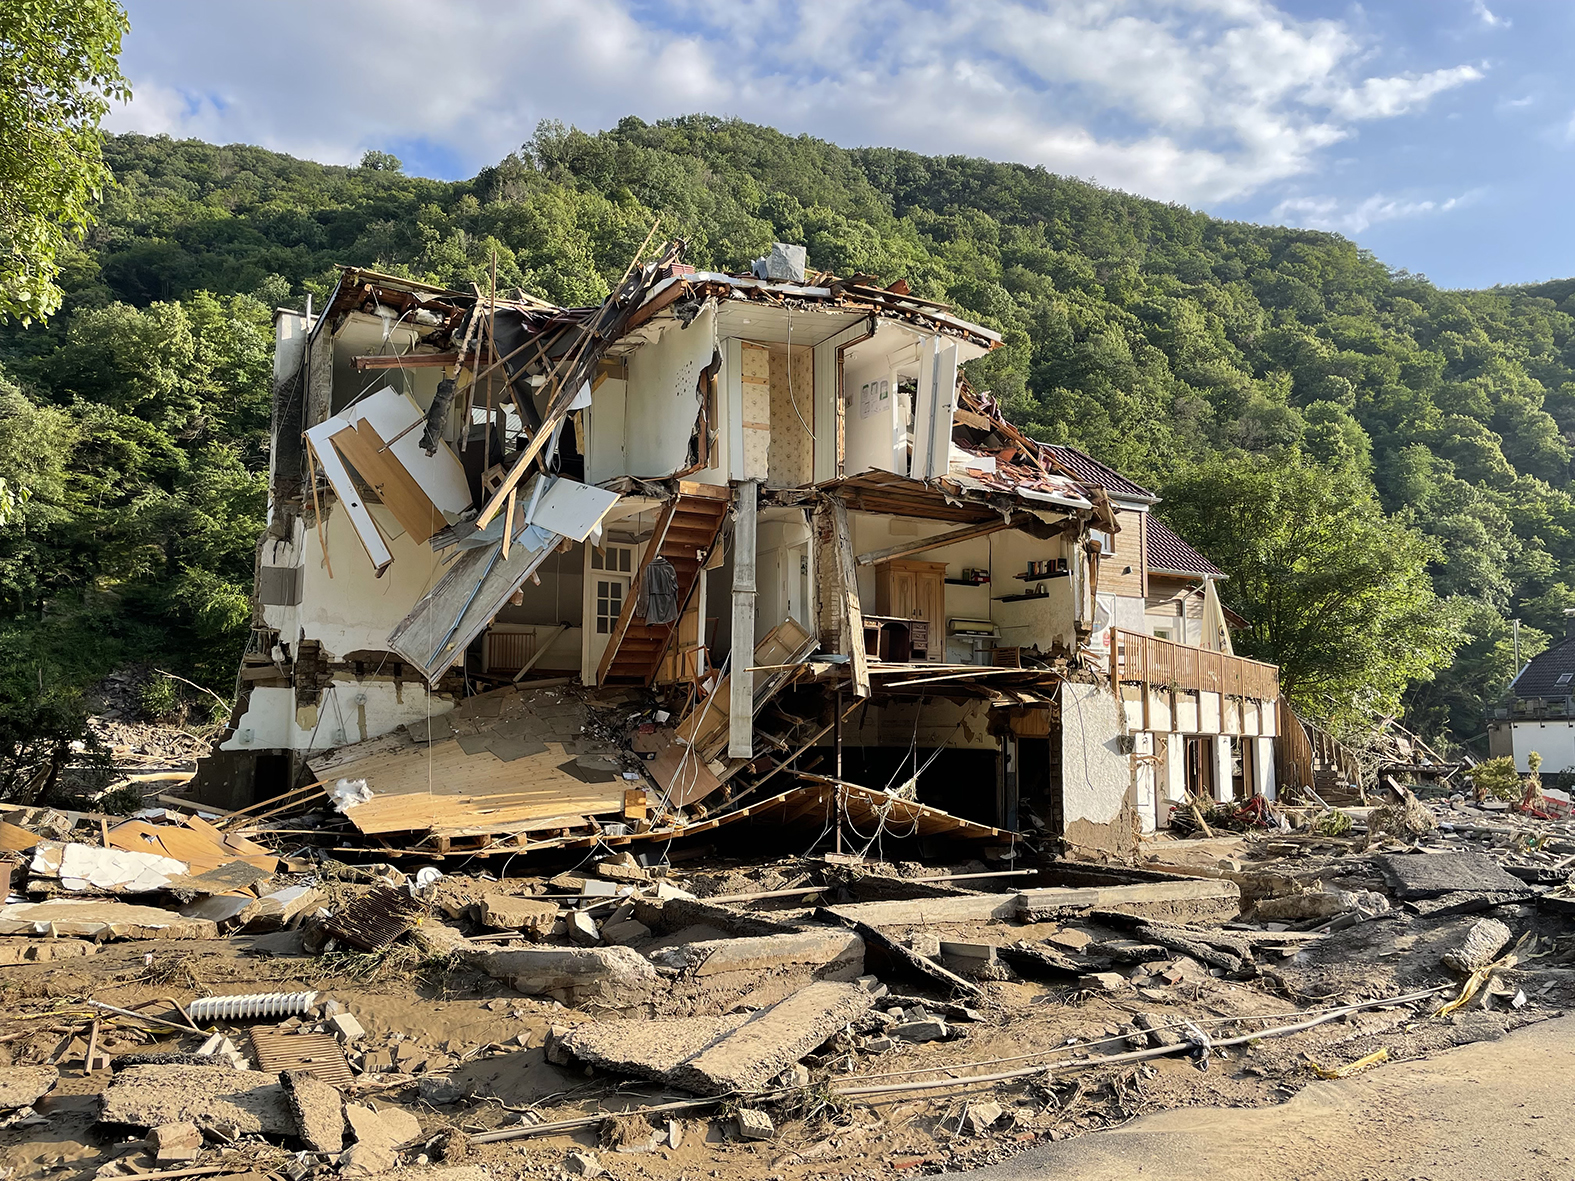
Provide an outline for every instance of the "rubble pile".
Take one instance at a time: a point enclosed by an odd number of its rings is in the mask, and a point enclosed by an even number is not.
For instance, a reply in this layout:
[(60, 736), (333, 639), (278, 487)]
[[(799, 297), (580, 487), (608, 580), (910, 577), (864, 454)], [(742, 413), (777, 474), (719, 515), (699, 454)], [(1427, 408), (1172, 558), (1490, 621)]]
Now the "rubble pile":
[(0, 813), (11, 894), (1, 908), (0, 1169), (90, 1178), (208, 1176), (369, 1178), (412, 1167), (443, 1175), (685, 1176), (873, 1176), (967, 1168), (1172, 1104), (1275, 1102), (1313, 1078), (1497, 1035), (1570, 1003), (1575, 825), (1439, 792), (1423, 803), (1435, 824), (1403, 841), (1372, 825), (1373, 808), (1347, 807), (1348, 834), (1320, 837), (1316, 809), (1266, 811), (1271, 827), (1212, 838), (1154, 837), (1139, 864), (874, 861), (853, 854), (719, 859), (607, 848), (519, 877), (491, 860), (349, 860), (286, 833), (172, 808), (124, 821), (37, 808)]

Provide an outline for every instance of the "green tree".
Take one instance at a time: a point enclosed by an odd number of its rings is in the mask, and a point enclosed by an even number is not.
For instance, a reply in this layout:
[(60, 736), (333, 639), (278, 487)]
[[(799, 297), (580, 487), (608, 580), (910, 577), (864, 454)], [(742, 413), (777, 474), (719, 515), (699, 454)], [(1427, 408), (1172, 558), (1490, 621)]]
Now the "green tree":
[(1399, 709), (1400, 696), (1411, 680), (1424, 679), (1447, 664), (1460, 638), (1446, 605), (1436, 599), (1426, 568), (1435, 551), (1425, 537), (1399, 519), (1387, 517), (1357, 483), (1311, 464), (1242, 459), (1212, 459), (1180, 475), (1165, 488), (1164, 514), (1176, 529), (1204, 551), (1228, 574), (1221, 596), (1248, 621), (1239, 642), (1244, 653), (1279, 665), (1285, 691), (1299, 708), (1347, 727)]
[(111, 176), (102, 159), (98, 126), (111, 101), (129, 98), (130, 90), (117, 65), (121, 37), (129, 26), (122, 8), (112, 0), (9, 0), (0, 7), (0, 311), (26, 321), (50, 316), (61, 304), (58, 257), (68, 242), (80, 238), (91, 220), (91, 209)]

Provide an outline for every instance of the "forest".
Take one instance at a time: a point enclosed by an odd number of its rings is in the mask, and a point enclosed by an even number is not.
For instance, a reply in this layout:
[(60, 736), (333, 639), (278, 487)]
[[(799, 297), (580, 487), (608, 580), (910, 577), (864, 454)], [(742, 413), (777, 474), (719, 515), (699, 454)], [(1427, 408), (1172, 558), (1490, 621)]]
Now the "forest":
[(969, 376), (1037, 438), (1080, 446), (1163, 496), (1158, 512), (1230, 574), (1221, 596), (1246, 619), (1237, 650), (1281, 663), (1297, 707), (1346, 733), (1398, 714), (1425, 735), (1485, 755), (1484, 714), (1514, 673), (1510, 622), (1518, 617), (1523, 658), (1562, 636), (1575, 589), (1575, 281), (1481, 291), (1440, 290), (1422, 276), (1394, 270), (1338, 235), (1230, 222), (1018, 165), (835, 145), (732, 120), (697, 115), (651, 124), (632, 117), (597, 135), (546, 122), (527, 145), (470, 180), (451, 183), (406, 176), (394, 156), (369, 151), (358, 167), (325, 166), (250, 147), (108, 135), (103, 156), (114, 176), (89, 234), (63, 256), (64, 306), (44, 323), (0, 322), (0, 474), (6, 493), (0, 536), (0, 756), (81, 733), (85, 691), (111, 670), (135, 664), (165, 670), (228, 699), (249, 628), (254, 546), (265, 516), (273, 309), (328, 294), (341, 264), (365, 265), (467, 290), (497, 256), (498, 283), (568, 305), (602, 299), (657, 219), (701, 268), (743, 270), (775, 240), (806, 244), (812, 268), (897, 279), (1004, 333), (1008, 345), (971, 365)]

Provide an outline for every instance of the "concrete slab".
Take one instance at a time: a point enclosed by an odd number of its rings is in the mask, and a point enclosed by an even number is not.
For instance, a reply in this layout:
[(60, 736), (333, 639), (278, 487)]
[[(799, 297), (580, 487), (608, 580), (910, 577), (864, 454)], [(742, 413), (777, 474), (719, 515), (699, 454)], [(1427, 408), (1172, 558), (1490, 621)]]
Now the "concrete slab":
[(573, 1000), (650, 989), (658, 980), (655, 967), (635, 950), (624, 947), (567, 948), (542, 947), (538, 948), (488, 949), (471, 953), (471, 962), (492, 977), (503, 980), (518, 991), (530, 995), (547, 995)]
[(218, 927), (212, 920), (185, 917), (175, 912), (155, 907), (88, 899), (53, 899), (40, 903), (22, 903), (0, 906), (0, 935), (61, 935), (123, 939), (212, 939), (218, 936)]
[(672, 1073), (671, 1082), (700, 1094), (749, 1093), (765, 1089), (774, 1078), (873, 1006), (873, 997), (855, 985), (818, 981), (764, 1011), (754, 1014), (740, 1029), (691, 1059)]
[(277, 1075), (218, 1066), (144, 1065), (128, 1067), (116, 1073), (101, 1097), (101, 1122), (150, 1128), (173, 1123), (190, 1122), (205, 1130), (218, 1128), (243, 1134), (296, 1135), (298, 1125)]
[(617, 1073), (664, 1081), (684, 1063), (740, 1028), (749, 1018), (748, 1013), (723, 1016), (621, 1021), (597, 1021), (581, 1024), (555, 1040), (555, 1053), (560, 1051), (585, 1064)]

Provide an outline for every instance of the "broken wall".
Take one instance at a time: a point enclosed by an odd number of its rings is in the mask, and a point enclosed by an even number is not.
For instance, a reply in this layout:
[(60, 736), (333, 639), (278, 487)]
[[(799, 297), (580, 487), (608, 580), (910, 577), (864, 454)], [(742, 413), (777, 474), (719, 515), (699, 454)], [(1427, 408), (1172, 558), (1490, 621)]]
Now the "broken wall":
[(1127, 858), (1136, 852), (1136, 818), (1133, 797), (1133, 759), (1121, 749), (1126, 730), (1122, 708), (1107, 681), (1091, 684), (1067, 682), (1061, 686), (1061, 756), (1063, 836), (1074, 855), (1111, 854)]
[[(686, 327), (670, 326), (656, 343), (636, 350), (628, 359), (628, 381), (625, 422), (625, 453), (628, 475), (644, 478), (665, 478), (685, 468), (700, 406), (697, 394), (700, 373), (711, 363), (715, 348), (715, 307), (708, 306)], [(724, 482), (707, 469), (688, 477), (703, 482)]]

